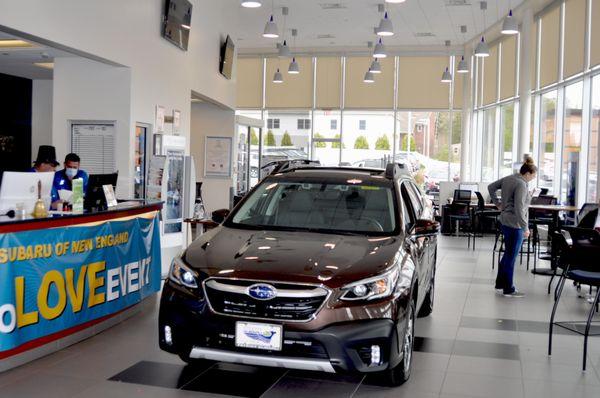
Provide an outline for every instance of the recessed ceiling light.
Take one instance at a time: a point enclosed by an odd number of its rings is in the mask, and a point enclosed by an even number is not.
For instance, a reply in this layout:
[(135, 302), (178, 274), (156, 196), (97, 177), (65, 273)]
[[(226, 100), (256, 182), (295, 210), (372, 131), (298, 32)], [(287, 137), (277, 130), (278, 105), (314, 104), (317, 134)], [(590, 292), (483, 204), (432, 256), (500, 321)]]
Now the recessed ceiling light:
[(385, 0), (387, 4), (388, 3), (396, 4), (405, 2), (407, 0)]
[(54, 66), (54, 63), (52, 62), (41, 62), (37, 63), (34, 63), (34, 65), (39, 67), (41, 68), (48, 69), (52, 70)]
[(13, 39), (2, 39), (4, 40), (0, 40), (0, 48), (28, 48), (35, 47), (33, 44), (23, 40)]
[(257, 8), (262, 6), (261, 2), (257, 0), (252, 1), (246, 0), (242, 0), (241, 2), (241, 6), (247, 8)]

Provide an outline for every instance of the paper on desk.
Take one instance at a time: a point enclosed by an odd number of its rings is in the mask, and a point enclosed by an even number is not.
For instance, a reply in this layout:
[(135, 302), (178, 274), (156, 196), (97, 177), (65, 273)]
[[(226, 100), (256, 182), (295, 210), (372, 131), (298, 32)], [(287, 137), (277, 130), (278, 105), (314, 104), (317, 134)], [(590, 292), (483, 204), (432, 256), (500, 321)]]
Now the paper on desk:
[(58, 190), (59, 198), (64, 201), (67, 202), (71, 202), (72, 194), (73, 194), (72, 191), (64, 189), (60, 189), (62, 190)]

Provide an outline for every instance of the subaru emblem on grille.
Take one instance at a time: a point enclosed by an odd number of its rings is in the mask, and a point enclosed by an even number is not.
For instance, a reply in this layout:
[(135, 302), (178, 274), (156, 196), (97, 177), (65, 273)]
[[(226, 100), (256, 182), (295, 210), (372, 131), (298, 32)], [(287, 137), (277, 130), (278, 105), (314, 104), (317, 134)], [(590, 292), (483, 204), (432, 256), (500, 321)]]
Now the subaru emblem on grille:
[(247, 290), (247, 294), (251, 297), (260, 300), (271, 300), (277, 296), (277, 292), (276, 288), (270, 285), (266, 284), (256, 284), (249, 286)]

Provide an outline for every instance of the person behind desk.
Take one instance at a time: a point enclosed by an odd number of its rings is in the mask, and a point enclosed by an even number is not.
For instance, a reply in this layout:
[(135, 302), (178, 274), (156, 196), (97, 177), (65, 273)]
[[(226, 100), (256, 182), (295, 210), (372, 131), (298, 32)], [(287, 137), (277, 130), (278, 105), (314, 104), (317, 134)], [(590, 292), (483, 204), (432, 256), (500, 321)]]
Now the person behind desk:
[(54, 172), (56, 167), (60, 164), (56, 159), (56, 154), (55, 147), (47, 145), (40, 145), (38, 151), (37, 157), (34, 162), (33, 167), (28, 171), (33, 172)]
[(80, 157), (74, 153), (69, 153), (65, 158), (64, 165), (64, 169), (60, 170), (55, 173), (52, 192), (52, 202), (54, 203), (60, 200), (58, 192), (60, 190), (72, 190), (72, 183), (73, 179), (80, 178), (83, 180), (83, 192), (85, 196), (89, 178), (87, 173), (79, 168), (80, 164)]

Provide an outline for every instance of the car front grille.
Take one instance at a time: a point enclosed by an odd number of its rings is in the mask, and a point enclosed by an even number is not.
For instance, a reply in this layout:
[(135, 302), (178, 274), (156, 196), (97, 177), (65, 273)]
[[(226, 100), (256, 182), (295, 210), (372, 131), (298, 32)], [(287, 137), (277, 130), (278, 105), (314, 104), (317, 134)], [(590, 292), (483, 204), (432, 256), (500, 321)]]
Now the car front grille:
[(247, 293), (248, 287), (261, 282), (255, 281), (219, 279), (213, 278), (205, 281), (204, 286), (209, 303), (214, 312), (224, 315), (251, 318), (298, 322), (309, 321), (323, 305), (329, 293), (327, 289), (319, 286), (282, 283), (267, 283), (277, 289), (277, 296), (269, 300), (260, 300), (252, 297)]

